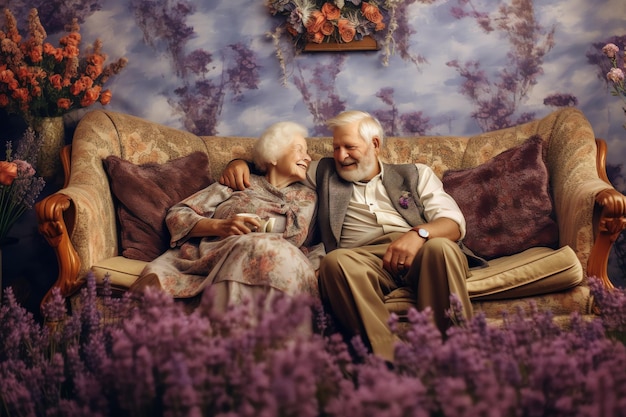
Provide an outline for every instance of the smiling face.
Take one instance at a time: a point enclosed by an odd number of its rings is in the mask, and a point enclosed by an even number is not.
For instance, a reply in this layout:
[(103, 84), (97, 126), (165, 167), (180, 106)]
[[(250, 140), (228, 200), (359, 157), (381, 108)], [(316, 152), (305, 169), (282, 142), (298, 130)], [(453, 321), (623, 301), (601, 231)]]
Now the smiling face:
[(305, 180), (306, 174), (311, 158), (308, 153), (307, 143), (304, 137), (300, 135), (295, 135), (292, 140), (291, 144), (284, 150), (283, 155), (276, 159), (276, 164), (271, 166), (269, 170), (271, 179), (270, 182), (275, 185), (287, 185), (295, 182)]
[(379, 138), (373, 137), (371, 143), (364, 140), (359, 133), (359, 122), (353, 122), (353, 123), (337, 126), (333, 129), (333, 145), (334, 151), (333, 155), (338, 174), (344, 179), (348, 181), (368, 181), (380, 172), (380, 168), (378, 162), (378, 156), (380, 148), (380, 143)]

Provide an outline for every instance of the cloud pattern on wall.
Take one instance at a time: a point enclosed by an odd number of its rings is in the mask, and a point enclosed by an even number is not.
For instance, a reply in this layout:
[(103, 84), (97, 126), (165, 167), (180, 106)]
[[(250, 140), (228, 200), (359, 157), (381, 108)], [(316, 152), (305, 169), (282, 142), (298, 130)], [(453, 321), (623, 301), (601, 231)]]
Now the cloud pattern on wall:
[[(242, 135), (257, 136), (269, 123), (290, 118), (305, 124), (314, 135), (328, 135), (323, 122), (343, 109), (358, 108), (371, 112), (381, 119), (387, 132), (394, 135), (467, 135), (508, 126), (542, 116), (560, 106), (579, 106), (591, 120), (598, 136), (608, 139), (612, 153), (610, 163), (621, 163), (626, 150), (619, 103), (609, 95), (602, 77), (602, 62), (590, 58), (605, 41), (617, 39), (626, 18), (626, 5), (620, 0), (610, 0), (601, 8), (591, 8), (584, 0), (518, 1), (499, 2), (496, 9), (489, 0), (405, 0), (396, 36), (396, 50), (387, 67), (382, 65), (377, 52), (286, 55), (287, 80), (284, 86), (272, 39), (268, 35), (280, 22), (270, 14), (263, 1), (235, 0), (170, 0), (162, 2), (143, 0), (120, 0), (76, 2), (7, 0), (23, 28), (29, 7), (38, 6), (44, 25), (54, 37), (71, 14), (78, 16), (85, 42), (100, 37), (109, 56), (127, 56), (130, 62), (125, 71), (109, 83), (114, 95), (110, 108), (202, 134)], [(602, 32), (604, 40), (593, 37)]]

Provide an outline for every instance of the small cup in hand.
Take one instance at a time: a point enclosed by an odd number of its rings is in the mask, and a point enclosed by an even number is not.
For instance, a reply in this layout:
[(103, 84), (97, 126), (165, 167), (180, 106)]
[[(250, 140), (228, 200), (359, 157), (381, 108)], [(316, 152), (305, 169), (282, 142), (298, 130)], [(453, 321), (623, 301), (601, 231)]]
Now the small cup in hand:
[(261, 224), (261, 227), (257, 230), (253, 230), (256, 232), (266, 232), (268, 233), (272, 231), (275, 222), (275, 218), (262, 219), (261, 217), (253, 213), (238, 213), (237, 216), (251, 218), (258, 220)]

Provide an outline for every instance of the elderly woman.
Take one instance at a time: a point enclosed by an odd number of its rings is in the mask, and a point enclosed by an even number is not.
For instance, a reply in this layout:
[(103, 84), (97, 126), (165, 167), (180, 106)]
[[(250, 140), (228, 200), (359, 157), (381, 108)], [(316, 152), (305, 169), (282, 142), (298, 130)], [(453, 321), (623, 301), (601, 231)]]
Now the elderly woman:
[(269, 127), (255, 143), (253, 154), (255, 164), (264, 176), (251, 176), (251, 186), (243, 191), (235, 191), (216, 182), (170, 208), (166, 217), (166, 223), (171, 235), (170, 244), (172, 248), (146, 266), (134, 289), (156, 284), (175, 298), (192, 298), (211, 285), (214, 298), (213, 307), (223, 309), (234, 303), (238, 303), (259, 293), (268, 293), (268, 302), (277, 291), (293, 295), (303, 293), (318, 297), (316, 269), (304, 252), (308, 252), (311, 259), (320, 259), (321, 245), (310, 251), (303, 246), (312, 227), (316, 204), (316, 192), (299, 182), (304, 179), (311, 159), (307, 152), (306, 130), (298, 124), (291, 122), (279, 122)]

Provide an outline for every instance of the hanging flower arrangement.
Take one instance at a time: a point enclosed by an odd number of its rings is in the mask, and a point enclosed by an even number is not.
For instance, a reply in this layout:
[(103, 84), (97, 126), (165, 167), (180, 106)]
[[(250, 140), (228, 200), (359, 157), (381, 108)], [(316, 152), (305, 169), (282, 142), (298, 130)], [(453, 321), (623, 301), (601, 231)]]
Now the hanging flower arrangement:
[(47, 34), (40, 22), (37, 9), (32, 8), (28, 18), (28, 36), (24, 39), (19, 33), (16, 20), (9, 9), (4, 10), (5, 26), (0, 32), (0, 107), (11, 113), (21, 115), (30, 126), (35, 118), (60, 116), (74, 109), (87, 107), (97, 102), (105, 105), (109, 103), (112, 95), (110, 89), (103, 90), (103, 86), (112, 76), (118, 74), (125, 66), (128, 60), (121, 58), (105, 67), (107, 56), (102, 51), (102, 42), (98, 40), (81, 56), (80, 50), (81, 38), (77, 19), (73, 19), (68, 28), (68, 33), (60, 39), (58, 48), (46, 41)]
[(264, 1), (272, 15), (281, 17), (280, 22), (273, 32), (267, 34), (273, 39), (277, 57), (280, 63), (283, 75), (283, 84), (286, 84), (286, 66), (284, 52), (280, 44), (282, 38), (287, 37), (293, 43), (296, 53), (301, 52), (307, 44), (336, 43), (340, 44), (363, 40), (367, 36), (374, 37), (381, 46), (382, 52), (382, 63), (386, 66), (390, 57), (393, 53), (394, 33), (398, 28), (397, 13), (398, 7), (412, 0), (268, 0)]
[(295, 46), (301, 49), (307, 42), (320, 43), (328, 42), (343, 43), (348, 43), (383, 30), (388, 26), (384, 21), (388, 17), (386, 9), (373, 1), (351, 0), (267, 0), (267, 5), (272, 15), (281, 15), (285, 17), (284, 28), (293, 38)]

